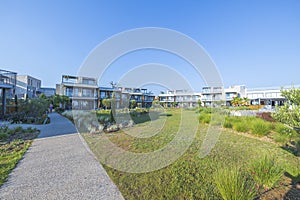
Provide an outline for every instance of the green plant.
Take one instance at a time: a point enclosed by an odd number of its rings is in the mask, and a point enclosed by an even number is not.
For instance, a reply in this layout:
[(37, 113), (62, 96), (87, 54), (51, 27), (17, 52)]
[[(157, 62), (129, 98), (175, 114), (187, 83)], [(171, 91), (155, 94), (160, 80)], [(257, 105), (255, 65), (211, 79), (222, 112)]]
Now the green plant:
[(224, 128), (232, 128), (233, 127), (232, 123), (226, 120), (223, 125)]
[(269, 131), (270, 133), (271, 128), (270, 124), (267, 123), (269, 122), (265, 122), (261, 120), (257, 120), (252, 122), (251, 131), (252, 133), (259, 136), (263, 136), (268, 135)]
[(291, 137), (295, 134), (296, 134), (296, 131), (288, 127), (283, 124), (279, 123), (277, 123), (275, 127), (275, 132), (280, 133), (278, 134), (285, 135)]
[(273, 187), (283, 175), (284, 171), (282, 167), (278, 165), (273, 157), (271, 158), (267, 156), (264, 156), (264, 158), (260, 160), (253, 162), (251, 166), (250, 171), (252, 175), (253, 178), (258, 185), (259, 187), (263, 187), (265, 189), (269, 189)]
[(287, 98), (288, 102), (283, 106), (279, 107), (276, 108), (276, 112), (274, 113), (273, 113), (272, 117), (278, 121), (293, 127), (295, 127), (299, 128), (300, 126), (300, 89), (297, 89), (293, 88), (289, 90), (282, 90), (281, 93), (283, 97)]
[(248, 123), (244, 122), (238, 122), (233, 125), (234, 130), (238, 131), (239, 132), (248, 132), (249, 131), (249, 127)]
[(8, 135), (7, 133), (0, 133), (0, 141), (3, 141), (7, 139)]
[(211, 120), (211, 114), (201, 113), (200, 114), (198, 120), (199, 118), (199, 122), (209, 124)]
[(256, 196), (256, 190), (254, 181), (251, 179), (245, 174), (238, 169), (234, 168), (232, 169), (223, 168), (225, 169), (219, 169), (214, 175), (214, 180), (217, 187), (221, 195), (224, 200), (253, 200)]
[(16, 126), (18, 127), (14, 128), (14, 130), (16, 133), (20, 133), (24, 132), (24, 129), (20, 126)]

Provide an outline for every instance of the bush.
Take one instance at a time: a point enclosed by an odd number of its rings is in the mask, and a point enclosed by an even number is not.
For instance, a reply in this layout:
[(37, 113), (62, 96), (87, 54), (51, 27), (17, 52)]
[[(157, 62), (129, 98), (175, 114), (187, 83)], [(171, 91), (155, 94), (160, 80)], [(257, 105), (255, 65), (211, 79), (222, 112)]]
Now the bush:
[(278, 181), (282, 176), (284, 172), (284, 170), (276, 163), (274, 158), (270, 158), (266, 156), (264, 156), (264, 158), (260, 160), (253, 163), (252, 164), (250, 171), (253, 176), (253, 178), (258, 185), (259, 187), (263, 187), (265, 189), (269, 189), (273, 187)]
[(289, 136), (291, 137), (296, 134), (296, 131), (288, 127), (283, 124), (279, 123), (277, 123), (275, 127), (275, 132), (280, 133), (278, 134)]
[(281, 143), (285, 143), (289, 142), (290, 138), (288, 135), (281, 134), (277, 132), (276, 131), (273, 135), (273, 140), (274, 138), (275, 142)]
[(16, 133), (20, 133), (24, 132), (24, 130), (21, 126), (17, 126), (19, 127), (14, 128), (14, 130)]
[(238, 131), (239, 132), (248, 132), (249, 130), (249, 125), (245, 122), (238, 122), (233, 125), (234, 130)]
[(6, 133), (0, 133), (0, 141), (3, 141), (7, 139), (8, 138), (8, 134)]
[(200, 107), (197, 112), (197, 113), (204, 114), (202, 113), (207, 114), (211, 114), (212, 112), (212, 108), (204, 107)]
[(223, 125), (224, 128), (230, 128), (230, 130), (233, 126), (232, 123), (225, 121)]
[(199, 122), (209, 124), (211, 120), (211, 114), (201, 113), (199, 116)]
[(221, 195), (224, 200), (241, 200), (239, 199), (248, 200), (253, 200), (256, 196), (256, 190), (254, 181), (251, 179), (246, 175), (239, 170), (237, 169), (219, 169), (214, 175), (214, 180), (217, 187)]
[(257, 121), (253, 121), (251, 128), (251, 132), (256, 135), (261, 136), (269, 135), (267, 134), (270, 132), (271, 128), (270, 124), (268, 124), (268, 123), (261, 120), (255, 120)]

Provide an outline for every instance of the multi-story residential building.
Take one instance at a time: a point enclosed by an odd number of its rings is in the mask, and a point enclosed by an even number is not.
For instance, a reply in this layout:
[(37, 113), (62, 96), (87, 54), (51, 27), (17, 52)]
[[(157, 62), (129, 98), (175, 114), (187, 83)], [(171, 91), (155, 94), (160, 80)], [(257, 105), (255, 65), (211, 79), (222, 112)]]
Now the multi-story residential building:
[[(273, 107), (277, 105), (279, 106), (284, 105), (284, 103), (286, 100), (286, 98), (282, 96), (281, 95), (281, 88), (257, 88), (255, 89), (247, 89), (247, 94), (246, 92), (247, 97), (250, 101), (250, 104), (253, 105), (267, 105)], [(290, 87), (287, 87), (283, 89), (290, 89)]]
[(116, 108), (120, 108), (121, 106), (121, 90), (118, 88), (101, 87), (99, 87), (98, 92), (98, 106), (99, 108), (104, 107), (102, 104), (102, 100), (105, 99), (112, 99), (114, 94), (115, 104)]
[(37, 92), (39, 94), (37, 95), (43, 94), (47, 97), (50, 97), (55, 95), (56, 91), (56, 89), (54, 88), (49, 88), (41, 87), (43, 88), (39, 88)]
[(234, 86), (230, 86), (230, 87), (225, 89), (225, 96), (226, 106), (231, 106), (231, 101), (232, 103), (233, 98), (238, 97), (242, 98), (246, 97), (246, 89), (245, 85), (236, 85)]
[(206, 106), (212, 106), (218, 102), (225, 101), (225, 91), (223, 86), (207, 86), (202, 88), (202, 99), (201, 99), (205, 107)]
[(195, 93), (189, 92), (185, 90), (169, 90), (164, 94), (160, 94), (158, 97), (160, 102), (164, 104), (167, 108), (168, 107), (174, 106), (174, 104), (179, 107), (195, 107), (198, 105), (198, 101), (201, 100), (201, 94), (199, 93)]
[(151, 107), (152, 103), (153, 102), (155, 97), (152, 93), (147, 91), (147, 89), (141, 88), (118, 87), (113, 88), (101, 87), (99, 89), (99, 107), (102, 107), (101, 101), (106, 98), (112, 98), (113, 92), (115, 96), (115, 98), (114, 96), (116, 103), (116, 108), (120, 108), (127, 107), (129, 106), (130, 100), (135, 100), (137, 104), (141, 106), (142, 107)]
[(97, 108), (98, 94), (98, 87), (96, 78), (81, 77), (65, 75), (63, 75), (62, 78), (61, 84), (57, 84), (56, 87), (56, 94), (68, 96), (70, 98), (72, 106), (72, 109), (77, 109), (86, 110), (95, 109)]
[(17, 75), (16, 88), (16, 94), (18, 98), (25, 99), (26, 97), (33, 98), (37, 97), (38, 93), (38, 91), (41, 87), (41, 80), (38, 79), (28, 75)]
[(0, 85), (1, 107), (1, 118), (3, 118), (6, 112), (6, 99), (9, 98), (13, 98), (15, 95), (16, 83), (16, 79), (17, 73), (9, 71), (4, 70), (0, 70)]

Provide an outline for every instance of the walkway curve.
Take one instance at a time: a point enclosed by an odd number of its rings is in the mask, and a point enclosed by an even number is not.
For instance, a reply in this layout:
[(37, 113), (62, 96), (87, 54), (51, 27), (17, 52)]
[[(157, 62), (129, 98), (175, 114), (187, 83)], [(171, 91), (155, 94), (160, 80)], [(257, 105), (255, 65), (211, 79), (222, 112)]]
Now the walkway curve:
[(0, 189), (0, 199), (35, 199), (39, 200), (46, 199), (68, 199), (72, 200), (81, 199), (124, 199), (116, 186), (111, 180), (102, 166), (95, 158), (91, 151), (88, 148), (85, 142), (79, 134), (74, 126), (70, 121), (56, 113), (50, 113), (51, 124), (45, 125), (22, 125), (24, 128), (29, 126), (37, 128), (41, 131), (39, 138), (35, 139), (32, 145), (17, 166), (10, 175), (8, 180)]

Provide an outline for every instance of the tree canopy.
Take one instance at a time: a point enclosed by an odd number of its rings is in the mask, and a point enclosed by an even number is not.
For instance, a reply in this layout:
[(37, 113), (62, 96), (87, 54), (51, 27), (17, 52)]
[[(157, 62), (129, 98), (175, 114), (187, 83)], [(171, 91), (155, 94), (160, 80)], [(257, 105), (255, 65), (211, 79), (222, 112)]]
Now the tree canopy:
[(287, 101), (284, 106), (278, 107), (276, 108), (276, 112), (272, 115), (274, 119), (276, 119), (278, 121), (293, 127), (300, 127), (300, 89), (293, 88), (289, 90), (283, 90), (281, 91), (283, 98), (284, 96), (287, 100)]

